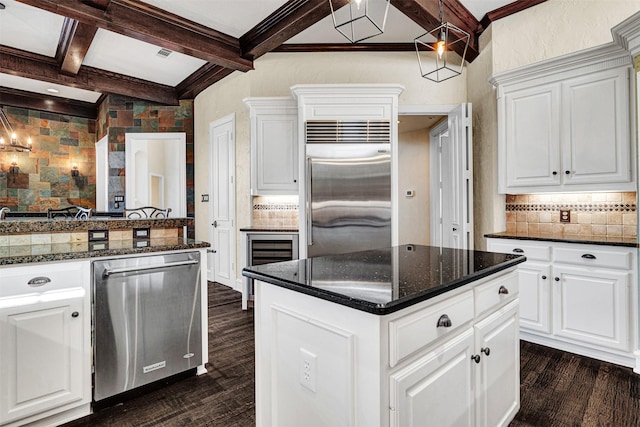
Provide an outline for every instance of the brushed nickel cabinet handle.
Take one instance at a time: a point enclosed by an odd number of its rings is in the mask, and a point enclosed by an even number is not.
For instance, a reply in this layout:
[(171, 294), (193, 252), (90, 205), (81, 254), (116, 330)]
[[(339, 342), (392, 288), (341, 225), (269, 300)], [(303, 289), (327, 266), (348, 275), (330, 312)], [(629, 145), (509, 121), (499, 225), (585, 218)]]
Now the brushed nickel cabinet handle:
[(47, 277), (42, 276), (40, 277), (36, 277), (29, 280), (27, 284), (31, 287), (38, 287), (43, 286), (51, 282), (51, 279)]
[(452, 326), (452, 322), (451, 321), (447, 314), (442, 314), (444, 315), (441, 315), (437, 322), (437, 327), (443, 327), (447, 328)]

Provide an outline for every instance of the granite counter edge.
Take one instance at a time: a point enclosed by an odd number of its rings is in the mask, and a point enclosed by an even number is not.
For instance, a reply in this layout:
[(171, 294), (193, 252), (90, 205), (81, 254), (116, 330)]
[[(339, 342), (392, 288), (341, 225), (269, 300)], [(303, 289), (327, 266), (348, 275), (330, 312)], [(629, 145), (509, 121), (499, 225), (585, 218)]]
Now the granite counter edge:
[(606, 246), (612, 246), (638, 248), (640, 245), (638, 242), (634, 242), (621, 240), (602, 240), (592, 239), (575, 236), (576, 237), (545, 235), (524, 235), (510, 234), (503, 232), (496, 233), (488, 233), (483, 236), (486, 238), (491, 238), (517, 240), (521, 240), (542, 241), (562, 243), (583, 244), (588, 244)]

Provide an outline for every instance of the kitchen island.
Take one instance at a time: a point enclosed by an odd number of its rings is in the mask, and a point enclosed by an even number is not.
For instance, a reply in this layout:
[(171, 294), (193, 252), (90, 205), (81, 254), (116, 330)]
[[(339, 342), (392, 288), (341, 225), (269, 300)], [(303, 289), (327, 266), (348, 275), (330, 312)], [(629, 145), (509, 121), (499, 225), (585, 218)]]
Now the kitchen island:
[(518, 276), (516, 265), (525, 261), (524, 256), (411, 245), (292, 261), (244, 268), (243, 274), (255, 280), (256, 396), (256, 420), (258, 426), (348, 426), (467, 425), (490, 426), (507, 425), (519, 408)]

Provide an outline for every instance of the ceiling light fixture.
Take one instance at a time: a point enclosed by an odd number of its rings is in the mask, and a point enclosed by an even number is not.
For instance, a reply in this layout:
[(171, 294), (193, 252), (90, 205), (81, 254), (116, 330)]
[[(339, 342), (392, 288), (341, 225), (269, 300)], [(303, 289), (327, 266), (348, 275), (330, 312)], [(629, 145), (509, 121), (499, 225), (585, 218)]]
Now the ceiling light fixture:
[[(422, 77), (437, 82), (441, 82), (461, 74), (463, 69), (466, 54), (470, 39), (470, 34), (448, 22), (444, 23), (444, 17), (442, 0), (439, 1), (440, 25), (432, 30), (423, 34), (415, 39), (414, 42)], [(456, 47), (462, 52), (461, 56), (454, 50)], [(431, 54), (435, 51), (435, 55)]]
[(389, 8), (390, 0), (350, 0), (347, 6), (334, 8), (334, 0), (329, 0), (334, 27), (337, 31), (354, 44), (382, 34), (385, 26)]
[(7, 151), (28, 152), (32, 151), (32, 144), (30, 136), (27, 140), (27, 144), (25, 145), (20, 144), (18, 140), (17, 135), (14, 131), (7, 117), (2, 108), (0, 108), (0, 122), (6, 133), (9, 138), (10, 143), (6, 145), (4, 137), (0, 137), (0, 151)]

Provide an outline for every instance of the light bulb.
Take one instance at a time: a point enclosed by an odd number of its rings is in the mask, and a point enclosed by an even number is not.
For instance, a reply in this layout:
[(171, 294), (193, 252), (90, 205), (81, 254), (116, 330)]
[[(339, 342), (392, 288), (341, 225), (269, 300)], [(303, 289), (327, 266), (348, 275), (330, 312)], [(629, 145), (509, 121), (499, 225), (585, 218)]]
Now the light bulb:
[(443, 40), (439, 40), (436, 44), (436, 51), (440, 59), (442, 56), (445, 50), (445, 41)]
[(30, 148), (32, 144), (32, 142), (31, 137), (28, 137), (27, 142), (27, 144)]
[(4, 142), (4, 138), (0, 137), (0, 145), (4, 145), (5, 141)]
[(11, 136), (11, 140), (12, 144), (18, 143), (17, 142), (17, 135), (14, 131)]

